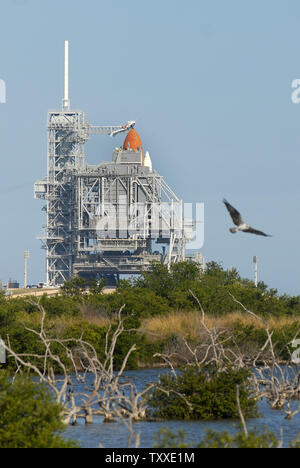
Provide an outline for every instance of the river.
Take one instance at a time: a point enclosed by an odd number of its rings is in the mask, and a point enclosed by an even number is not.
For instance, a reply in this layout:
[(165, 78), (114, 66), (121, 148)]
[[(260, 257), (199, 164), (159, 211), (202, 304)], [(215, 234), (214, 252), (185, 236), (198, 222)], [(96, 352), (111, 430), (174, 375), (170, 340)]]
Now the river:
[[(141, 437), (140, 448), (152, 448), (155, 442), (154, 435), (162, 428), (169, 427), (174, 433), (184, 429), (186, 436), (186, 442), (195, 446), (205, 434), (206, 430), (210, 429), (219, 432), (227, 431), (232, 434), (238, 430), (240, 422), (236, 421), (227, 420), (225, 421), (177, 421), (155, 422), (142, 422), (134, 424), (134, 431), (140, 433)], [(100, 418), (97, 418), (93, 425), (85, 425), (83, 421), (76, 426), (72, 426), (68, 427), (64, 434), (64, 438), (70, 438), (79, 442), (81, 448), (97, 448), (101, 445), (106, 448), (126, 448), (128, 443), (128, 431), (123, 422), (103, 424)], [(255, 427), (260, 428), (267, 426), (269, 430), (276, 433), (279, 438), (281, 438), (281, 430), (283, 434), (284, 446), (288, 447), (290, 443), (296, 438), (300, 431), (300, 413), (290, 421), (285, 419), (285, 415), (282, 411), (272, 410), (266, 401), (261, 401), (259, 404), (259, 411), (261, 417), (247, 421), (247, 427), (250, 429)], [(144, 388), (148, 382), (152, 382), (157, 380), (159, 374), (168, 371), (159, 369), (146, 369), (148, 370), (129, 371), (124, 374), (129, 379), (135, 383), (138, 389)], [(300, 402), (294, 402), (291, 408), (297, 408)]]

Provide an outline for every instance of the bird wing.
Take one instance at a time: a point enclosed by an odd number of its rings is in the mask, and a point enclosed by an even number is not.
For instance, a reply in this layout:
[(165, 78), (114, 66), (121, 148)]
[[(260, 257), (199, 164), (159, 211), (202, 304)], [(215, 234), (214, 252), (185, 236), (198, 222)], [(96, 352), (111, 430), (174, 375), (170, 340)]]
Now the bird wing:
[(244, 224), (244, 222), (242, 218), (240, 213), (225, 199), (223, 199), (223, 203), (224, 203), (233, 221), (236, 226), (240, 226), (240, 225)]
[(251, 233), (256, 235), (260, 235), (266, 237), (272, 237), (269, 235), (264, 233), (264, 232), (257, 230), (256, 230), (251, 227), (250, 227), (247, 229), (243, 230), (243, 232)]

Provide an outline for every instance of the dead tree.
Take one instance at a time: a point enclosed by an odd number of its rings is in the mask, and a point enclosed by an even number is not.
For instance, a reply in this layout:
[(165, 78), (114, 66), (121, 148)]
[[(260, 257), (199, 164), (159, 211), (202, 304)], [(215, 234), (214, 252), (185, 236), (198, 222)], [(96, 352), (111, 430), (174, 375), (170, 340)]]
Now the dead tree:
[[(104, 351), (104, 360), (100, 360), (94, 347), (83, 339), (83, 335), (78, 339), (73, 338), (67, 339), (59, 339), (48, 336), (46, 328), (46, 312), (43, 306), (38, 302), (32, 302), (39, 310), (41, 315), (40, 328), (38, 332), (25, 326), (26, 330), (37, 336), (44, 350), (42, 354), (21, 354), (14, 352), (8, 335), (5, 346), (8, 357), (13, 358), (16, 364), (16, 374), (25, 371), (30, 371), (39, 377), (40, 381), (49, 387), (53, 393), (56, 401), (62, 408), (62, 419), (65, 424), (75, 424), (79, 418), (83, 418), (86, 424), (92, 424), (95, 416), (102, 416), (105, 422), (111, 422), (118, 418), (127, 419), (131, 421), (138, 421), (146, 418), (146, 411), (144, 399), (151, 386), (139, 393), (132, 383), (125, 381), (124, 374), (128, 360), (137, 347), (134, 343), (128, 350), (118, 371), (116, 371), (114, 363), (117, 343), (121, 335), (126, 332), (122, 315), (124, 307), (118, 312), (115, 323), (110, 323), (105, 336)], [(53, 345), (60, 348), (59, 354), (54, 352)], [(88, 385), (88, 380), (93, 382)]]
[(173, 375), (177, 376), (174, 363), (181, 362), (183, 366), (194, 366), (201, 368), (204, 366), (213, 366), (221, 371), (229, 364), (235, 368), (240, 369), (245, 367), (244, 357), (236, 343), (233, 335), (229, 329), (222, 329), (215, 327), (210, 328), (207, 323), (206, 315), (201, 303), (194, 293), (190, 291), (198, 305), (201, 313), (201, 319), (199, 323), (197, 346), (193, 345), (184, 338), (180, 338), (181, 343), (180, 350), (170, 353), (158, 353), (154, 356), (163, 360), (165, 364), (171, 368)]
[[(230, 293), (229, 293), (232, 298), (245, 312), (253, 317), (264, 325), (266, 334), (266, 341), (253, 361), (252, 366), (252, 383), (256, 398), (258, 399), (266, 397), (273, 409), (283, 409), (286, 413), (287, 419), (292, 419), (295, 415), (299, 413), (299, 410), (292, 412), (290, 409), (290, 401), (300, 399), (300, 366), (293, 362), (291, 352), (290, 355), (290, 360), (281, 366), (280, 360), (276, 353), (273, 341), (273, 332), (270, 331), (269, 324), (263, 319), (256, 314), (249, 310)], [(287, 343), (286, 348), (289, 351), (289, 347), (296, 339), (299, 334), (299, 329), (291, 343)], [(268, 349), (270, 357), (268, 361), (264, 359), (263, 354)], [(261, 365), (257, 365), (259, 361)]]
[[(273, 341), (273, 333), (265, 320), (249, 310), (230, 293), (231, 298), (248, 314), (263, 325), (266, 333), (266, 340), (262, 347), (255, 352), (251, 358), (242, 352), (231, 330), (208, 326), (205, 312), (201, 303), (194, 293), (190, 291), (198, 305), (201, 313), (201, 318), (199, 322), (198, 339), (197, 346), (193, 345), (182, 337), (180, 350), (169, 353), (159, 353), (154, 356), (162, 359), (177, 378), (176, 363), (180, 362), (182, 366), (191, 366), (200, 368), (204, 366), (214, 366), (221, 372), (228, 365), (237, 370), (247, 367), (251, 371), (250, 388), (255, 399), (266, 398), (273, 409), (280, 409), (284, 410), (289, 420), (300, 411), (291, 411), (289, 404), (292, 400), (300, 399), (300, 366), (292, 362), (292, 358), (283, 366), (279, 357), (276, 352), (276, 345)], [(295, 341), (299, 333), (299, 330), (292, 341)], [(288, 350), (291, 343), (286, 344)]]

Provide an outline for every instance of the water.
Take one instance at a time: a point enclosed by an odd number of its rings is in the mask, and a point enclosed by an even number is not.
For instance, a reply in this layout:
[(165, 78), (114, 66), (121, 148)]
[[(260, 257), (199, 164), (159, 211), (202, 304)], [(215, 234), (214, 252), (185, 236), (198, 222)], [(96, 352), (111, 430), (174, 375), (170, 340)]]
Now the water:
[[(134, 430), (141, 435), (140, 448), (152, 448), (155, 442), (154, 435), (162, 428), (169, 427), (174, 433), (184, 429), (186, 436), (186, 442), (195, 446), (205, 434), (207, 429), (220, 432), (226, 431), (232, 434), (239, 430), (239, 422), (227, 420), (225, 421), (176, 421), (154, 422), (141, 422), (134, 424)], [(129, 431), (122, 422), (103, 424), (100, 418), (92, 425), (87, 426), (80, 420), (78, 425), (68, 427), (64, 434), (65, 438), (77, 440), (82, 448), (98, 448), (100, 444), (106, 448), (127, 448)], [(277, 434), (278, 438), (281, 439), (281, 430), (283, 433), (284, 446), (288, 447), (290, 443), (297, 437), (300, 431), (300, 414), (296, 415), (291, 421), (285, 420), (285, 412), (272, 410), (266, 401), (261, 401), (258, 406), (261, 417), (247, 421), (248, 430), (255, 427), (259, 429), (266, 425), (270, 431)], [(129, 371), (124, 374), (129, 379), (135, 383), (138, 389), (144, 388), (148, 382), (157, 381), (158, 375), (168, 371), (164, 370), (147, 370)], [(300, 402), (294, 402), (291, 408), (296, 409)]]

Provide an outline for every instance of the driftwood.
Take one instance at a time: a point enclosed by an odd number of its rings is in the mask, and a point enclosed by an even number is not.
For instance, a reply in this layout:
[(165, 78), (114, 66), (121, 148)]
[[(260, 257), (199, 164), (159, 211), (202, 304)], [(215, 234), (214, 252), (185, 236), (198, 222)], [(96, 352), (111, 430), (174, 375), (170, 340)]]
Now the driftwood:
[(193, 346), (184, 338), (178, 338), (179, 349), (170, 353), (157, 353), (154, 357), (162, 359), (165, 364), (171, 369), (173, 374), (176, 376), (175, 363), (186, 366), (196, 366), (200, 368), (204, 366), (216, 366), (220, 371), (230, 364), (234, 367), (238, 368), (242, 368), (246, 366), (243, 356), (239, 348), (235, 343), (234, 336), (227, 330), (215, 327), (211, 328), (207, 325), (206, 315), (198, 298), (197, 298), (191, 290), (190, 292), (199, 306), (201, 313), (200, 327), (199, 325), (197, 345)]
[[(115, 369), (114, 362), (116, 355), (116, 347), (118, 340), (123, 333), (135, 331), (125, 329), (122, 313), (125, 306), (120, 309), (114, 322), (109, 323), (104, 342), (104, 360), (100, 360), (94, 347), (83, 339), (83, 335), (79, 338), (62, 339), (52, 338), (47, 335), (46, 325), (46, 312), (43, 306), (39, 302), (29, 301), (39, 309), (41, 317), (39, 331), (23, 326), (26, 330), (37, 336), (44, 350), (42, 354), (24, 354), (16, 353), (11, 345), (9, 336), (7, 336), (5, 347), (8, 357), (13, 358), (16, 364), (16, 370), (14, 378), (20, 373), (29, 371), (37, 376), (41, 382), (49, 387), (53, 393), (56, 401), (62, 408), (61, 418), (65, 425), (75, 425), (79, 419), (83, 419), (86, 424), (92, 424), (96, 417), (102, 417), (104, 423), (108, 423), (121, 420), (129, 430), (128, 447), (138, 447), (140, 442), (140, 433), (135, 433), (133, 423), (147, 419), (147, 408), (146, 399), (147, 395), (154, 387), (168, 394), (158, 383), (152, 383), (140, 392), (134, 383), (127, 379), (124, 374), (129, 358), (136, 349), (136, 344), (132, 345), (128, 350), (119, 369)], [(60, 357), (53, 350), (53, 345), (60, 348)], [(191, 406), (183, 395), (176, 393), (184, 400), (187, 405)]]
[[(177, 376), (175, 363), (179, 362), (185, 366), (215, 366), (222, 372), (228, 365), (238, 370), (246, 367), (251, 370), (250, 386), (255, 400), (266, 398), (273, 409), (280, 409), (286, 412), (286, 418), (290, 419), (300, 412), (300, 408), (291, 412), (290, 405), (291, 400), (300, 400), (300, 365), (293, 362), (290, 352), (290, 361), (282, 365), (280, 358), (276, 355), (275, 346), (273, 342), (273, 335), (267, 322), (256, 314), (249, 310), (230, 293), (231, 298), (248, 314), (264, 325), (266, 336), (266, 340), (264, 344), (251, 358), (243, 354), (230, 330), (223, 330), (216, 327), (210, 328), (207, 324), (205, 312), (199, 300), (194, 293), (190, 291), (198, 305), (201, 313), (201, 319), (198, 334), (198, 344), (193, 347), (185, 338), (180, 338), (181, 342), (180, 350), (169, 353), (156, 354), (155, 357), (159, 358), (171, 368), (173, 374)], [(298, 330), (293, 340), (286, 345), (287, 349), (294, 343), (299, 334)]]
[[(48, 386), (55, 396), (56, 402), (62, 406), (62, 419), (65, 424), (75, 424), (79, 418), (83, 418), (86, 424), (92, 424), (95, 416), (102, 416), (105, 422), (112, 422), (119, 418), (131, 422), (146, 419), (146, 407), (144, 401), (146, 394), (152, 389), (153, 385), (149, 385), (145, 390), (139, 392), (134, 384), (126, 380), (123, 375), (129, 358), (136, 349), (136, 344), (132, 345), (126, 354), (118, 372), (114, 367), (115, 351), (117, 342), (122, 333), (126, 332), (122, 316), (123, 306), (118, 313), (114, 331), (112, 331), (113, 323), (109, 325), (105, 338), (105, 358), (102, 362), (97, 355), (95, 348), (84, 340), (82, 335), (80, 339), (57, 339), (48, 337), (45, 326), (46, 312), (43, 306), (39, 303), (31, 302), (39, 308), (41, 315), (41, 322), (39, 331), (25, 327), (26, 330), (38, 336), (40, 342), (44, 348), (43, 355), (31, 354), (18, 354), (13, 350), (8, 335), (5, 346), (7, 355), (16, 361), (16, 375), (23, 371), (31, 371), (38, 376), (40, 381)], [(53, 344), (61, 348), (61, 352), (70, 364), (68, 367), (58, 355), (53, 352)], [(78, 390), (78, 384), (85, 385), (83, 390)], [(88, 386), (87, 377), (92, 381), (92, 385)], [(78, 360), (82, 371), (78, 371)]]
[[(290, 401), (300, 399), (300, 368), (299, 364), (293, 362), (291, 352), (290, 359), (284, 366), (280, 364), (280, 359), (276, 356), (275, 347), (268, 323), (256, 314), (249, 310), (230, 293), (233, 300), (242, 307), (243, 310), (257, 320), (264, 324), (267, 338), (265, 343), (252, 363), (252, 383), (254, 392), (257, 399), (266, 397), (273, 409), (281, 409), (285, 411), (287, 419), (292, 419), (296, 414), (300, 413), (300, 409), (293, 412), (290, 409)], [(271, 357), (270, 362), (263, 361), (262, 354), (268, 347)], [(299, 329), (292, 340), (286, 347), (289, 351), (289, 346), (293, 344), (299, 334)], [(262, 365), (257, 365), (259, 360)]]
[[(147, 394), (155, 388), (167, 393), (159, 384), (150, 383), (146, 389), (139, 392), (134, 383), (125, 379), (124, 373), (129, 359), (136, 349), (135, 343), (128, 349), (119, 370), (115, 370), (114, 362), (117, 342), (122, 334), (131, 330), (126, 330), (122, 313), (125, 306), (120, 309), (114, 322), (109, 323), (105, 337), (104, 350), (104, 359), (100, 360), (94, 347), (84, 340), (83, 334), (79, 339), (64, 339), (50, 338), (47, 334), (46, 325), (46, 311), (39, 302), (30, 302), (40, 310), (41, 318), (39, 331), (25, 327), (26, 330), (37, 336), (44, 349), (43, 354), (18, 354), (13, 349), (8, 335), (5, 346), (8, 357), (13, 358), (16, 364), (16, 374), (29, 370), (39, 377), (40, 382), (44, 383), (52, 390), (56, 401), (62, 408), (62, 419), (65, 424), (76, 424), (78, 419), (83, 418), (86, 424), (92, 424), (96, 416), (102, 417), (104, 422), (123, 421), (129, 430), (128, 446), (139, 447), (140, 435), (134, 432), (133, 423), (146, 419), (147, 404), (146, 400)], [(266, 342), (251, 359), (243, 354), (230, 331), (208, 326), (205, 313), (199, 299), (190, 291), (198, 305), (201, 313), (198, 344), (194, 346), (185, 339), (181, 339), (180, 350), (169, 353), (162, 353), (154, 355), (163, 361), (177, 378), (176, 362), (180, 362), (187, 366), (214, 366), (221, 372), (229, 365), (236, 369), (248, 368), (252, 370), (250, 382), (253, 395), (256, 399), (266, 398), (273, 409), (280, 409), (284, 411), (287, 419), (292, 419), (300, 410), (292, 411), (290, 406), (292, 400), (300, 399), (300, 366), (290, 361), (285, 367), (281, 365), (275, 350), (272, 333), (267, 322), (248, 309), (231, 294), (232, 299), (248, 314), (264, 325), (266, 334)], [(237, 389), (237, 404), (245, 435), (247, 430), (239, 404), (239, 389)], [(53, 345), (61, 348), (60, 357), (53, 350)], [(189, 404), (184, 395), (179, 395), (188, 406)], [(266, 362), (265, 357), (266, 350), (270, 358)], [(299, 332), (294, 335), (296, 341)], [(62, 354), (66, 359), (62, 359)]]

